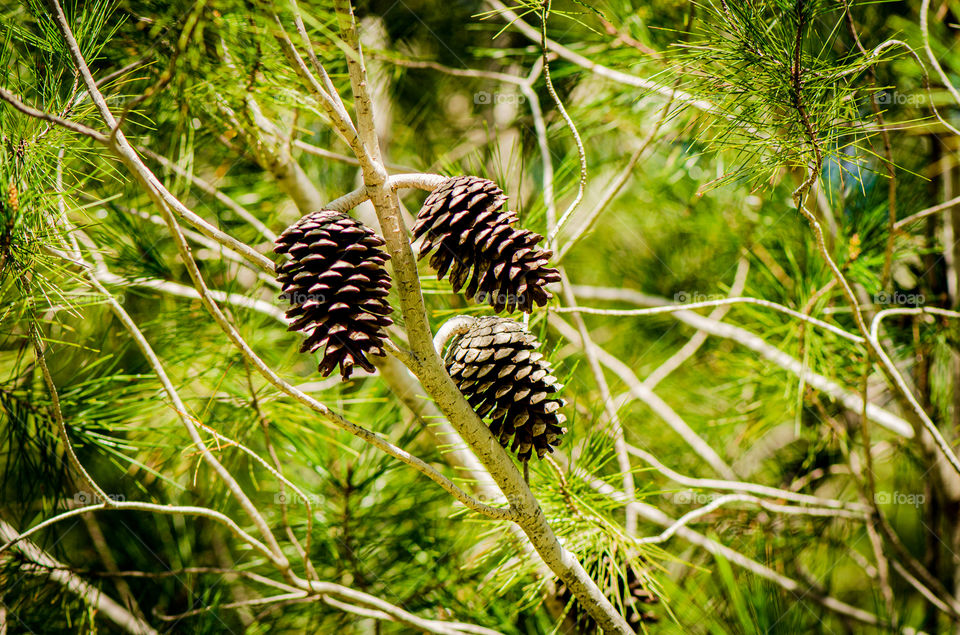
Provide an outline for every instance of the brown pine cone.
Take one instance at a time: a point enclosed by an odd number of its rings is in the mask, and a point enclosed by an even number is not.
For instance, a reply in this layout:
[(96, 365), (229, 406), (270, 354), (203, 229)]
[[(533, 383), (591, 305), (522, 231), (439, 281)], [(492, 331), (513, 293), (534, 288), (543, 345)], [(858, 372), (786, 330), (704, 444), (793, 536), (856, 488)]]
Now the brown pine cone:
[(366, 226), (339, 212), (323, 210), (305, 216), (278, 237), (274, 251), (279, 254), (288, 254), (291, 258), (277, 266), (278, 279), (283, 291), (280, 297), (292, 303), (285, 316), (293, 322), (287, 330), (303, 332), (307, 337), (301, 347), (301, 352), (312, 352), (325, 348), (317, 370), (325, 377), (338, 366), (343, 379), (349, 379), (355, 364), (371, 372), (375, 369), (366, 355), (384, 355), (383, 340), (387, 337), (383, 329), (393, 323), (387, 315), (393, 311), (386, 299), (392, 282), (383, 265), (390, 256), (379, 249), (385, 242)]
[(477, 414), (488, 419), (491, 431), (504, 447), (510, 446), (521, 461), (527, 461), (534, 450), (540, 459), (557, 445), (566, 430), (563, 425), (566, 419), (558, 410), (565, 404), (561, 398), (550, 397), (562, 387), (550, 373), (549, 365), (536, 350), (540, 345), (521, 323), (506, 318), (484, 317), (477, 319), (467, 332), (453, 339), (444, 358), (448, 372)]
[(546, 266), (552, 253), (537, 246), (542, 237), (525, 229), (515, 229), (510, 225), (518, 219), (515, 213), (501, 209), (506, 199), (501, 189), (491, 181), (472, 176), (450, 177), (429, 195), (419, 213), (413, 232), (416, 239), (426, 234), (418, 257), (423, 258), (435, 249), (429, 263), (437, 272), (438, 280), (443, 278), (449, 270), (451, 284), (457, 292), (466, 285), (466, 295), (478, 302), (488, 302), (498, 313), (504, 309), (531, 312), (535, 304), (544, 305), (553, 296), (544, 288), (548, 283), (560, 281), (558, 270)]

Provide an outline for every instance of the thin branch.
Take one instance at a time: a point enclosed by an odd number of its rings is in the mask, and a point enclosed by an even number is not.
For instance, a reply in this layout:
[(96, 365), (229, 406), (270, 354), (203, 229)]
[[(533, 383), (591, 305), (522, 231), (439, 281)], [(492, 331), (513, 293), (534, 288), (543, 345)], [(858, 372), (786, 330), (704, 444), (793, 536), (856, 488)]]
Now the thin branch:
[(85, 575), (113, 578), (113, 577), (126, 578), (160, 579), (170, 577), (178, 577), (183, 575), (202, 574), (208, 574), (222, 577), (229, 576), (236, 576), (274, 588), (290, 592), (297, 591), (297, 588), (282, 582), (277, 581), (251, 571), (216, 567), (185, 567), (181, 568), (155, 572), (141, 571), (115, 571), (101, 572), (82, 570), (76, 572)]
[(338, 95), (335, 90), (332, 95), (317, 80), (310, 71), (290, 39), (279, 17), (275, 15), (274, 19), (278, 29), (277, 39), (280, 44), (284, 54), (291, 63), (294, 69), (321, 104), (333, 124), (334, 129), (353, 151), (361, 165), (369, 164), (370, 160), (353, 123), (345, 111)]
[(831, 517), (862, 520), (866, 520), (866, 514), (862, 512), (857, 513), (846, 510), (810, 507), (799, 507), (773, 504), (753, 496), (742, 494), (732, 494), (717, 497), (706, 505), (686, 513), (658, 535), (635, 539), (638, 544), (660, 544), (670, 539), (681, 529), (693, 522), (711, 513), (726, 504), (736, 502), (744, 502), (756, 504), (767, 510), (778, 513), (800, 515), (809, 515), (823, 517)]
[(918, 314), (925, 313), (954, 318), (960, 317), (960, 313), (933, 307), (920, 307), (916, 308), (895, 308), (883, 310), (877, 313), (872, 322), (870, 329), (870, 339), (872, 346), (872, 351), (889, 371), (895, 384), (907, 400), (936, 444), (955, 471), (960, 475), (960, 462), (955, 451), (923, 409), (907, 385), (903, 377), (887, 354), (878, 337), (878, 330), (883, 319), (888, 316), (902, 314)]
[(930, 42), (928, 24), (928, 19), (930, 0), (922, 0), (920, 10), (920, 27), (924, 48), (931, 63), (945, 86), (953, 97), (956, 103), (960, 106), (960, 93), (953, 85), (948, 76), (947, 76), (933, 52)]
[(551, 0), (546, 0), (541, 11), (541, 43), (544, 76), (546, 87), (560, 115), (571, 132), (578, 152), (579, 166), (579, 177), (577, 195), (559, 219), (553, 222), (547, 237), (547, 244), (551, 245), (555, 240), (559, 232), (576, 209), (583, 197), (587, 179), (587, 167), (585, 150), (579, 133), (573, 121), (567, 112), (553, 85), (550, 73), (547, 44), (546, 26), (551, 4)]
[(863, 337), (852, 334), (836, 326), (771, 301), (749, 297), (735, 297), (723, 299), (683, 304), (672, 304), (642, 309), (604, 309), (589, 307), (559, 307), (551, 310), (557, 313), (576, 313), (611, 316), (644, 316), (666, 314), (682, 311), (690, 311), (694, 309), (739, 304), (750, 304), (772, 309), (821, 328), (857, 344), (865, 341)]
[(275, 242), (277, 237), (266, 225), (242, 206), (213, 185), (190, 171), (184, 169), (179, 165), (163, 156), (158, 154), (147, 148), (141, 147), (137, 149), (143, 154), (158, 162), (166, 168), (187, 179), (199, 189), (217, 200), (234, 213), (237, 217), (246, 222), (259, 232), (268, 241)]
[[(570, 334), (564, 333), (567, 338), (582, 347), (589, 367), (599, 390), (602, 404), (610, 425), (610, 435), (614, 442), (614, 449), (623, 484), (624, 493), (631, 498), (635, 493), (633, 470), (627, 450), (623, 426), (601, 366), (601, 357), (604, 353), (601, 348), (594, 343), (582, 315), (574, 311), (571, 317), (576, 329), (578, 337), (572, 340)], [(563, 266), (560, 266), (561, 288), (564, 302), (569, 305), (576, 305), (577, 301), (571, 284)], [(629, 535), (636, 532), (636, 514), (630, 511), (626, 515), (625, 529)], [(724, 463), (716, 457), (719, 461), (718, 465)], [(676, 416), (673, 421), (680, 420)]]
[[(447, 178), (436, 174), (420, 173), (412, 173), (408, 174), (398, 174), (387, 177), (384, 185), (392, 192), (402, 189), (414, 188), (431, 191), (437, 187)], [(324, 205), (324, 209), (328, 209), (345, 213), (371, 198), (366, 187), (360, 187)]]
[[(556, 92), (549, 74), (549, 62), (546, 44), (546, 24), (550, 8), (550, 1), (546, 0), (541, 10), (541, 60), (547, 89), (558, 111), (571, 132), (578, 151), (579, 165), (579, 178), (577, 195), (560, 218), (556, 219), (555, 196), (553, 186), (553, 167), (546, 136), (546, 129), (535, 94), (531, 105), (539, 140), (544, 170), (544, 195), (547, 208), (547, 246), (554, 242), (559, 231), (575, 210), (584, 194), (587, 177), (586, 155), (579, 133)], [(575, 313), (572, 318), (579, 332), (583, 350), (592, 374), (599, 390), (602, 403), (610, 424), (610, 434), (614, 442), (615, 452), (625, 492), (629, 497), (635, 494), (633, 472), (626, 446), (623, 428), (609, 388), (598, 360), (595, 346), (584, 321), (579, 314)], [(559, 270), (561, 281), (561, 291), (565, 304), (577, 305), (566, 270), (561, 266)], [(625, 526), (628, 533), (636, 531), (636, 515), (628, 510), (625, 520)], [(533, 92), (528, 84), (528, 92)]]
[(165, 505), (142, 502), (124, 501), (111, 501), (109, 504), (102, 502), (66, 511), (46, 519), (11, 538), (0, 547), (0, 554), (18, 543), (47, 528), (64, 520), (88, 513), (105, 510), (112, 511), (141, 511), (169, 515), (192, 516), (204, 517), (224, 525), (239, 539), (257, 551), (280, 568), (283, 568), (283, 563), (267, 546), (243, 530), (233, 519), (218, 511), (202, 507)]
[[(69, 51), (91, 98), (105, 122), (112, 130), (110, 137), (98, 136), (97, 140), (114, 149), (125, 162), (142, 163), (134, 150), (127, 141), (122, 132), (116, 129), (117, 121), (111, 112), (90, 71), (75, 39), (58, 0), (47, 0), (53, 10), (55, 21), (63, 36)], [(248, 246), (211, 225), (190, 210), (172, 195), (149, 170), (145, 168), (139, 174), (177, 214), (208, 237), (221, 243), (240, 253), (249, 260), (269, 269), (273, 266), (271, 261)]]
[[(299, 139), (293, 139), (292, 146), (308, 154), (319, 157), (336, 161), (354, 166), (359, 166), (360, 162), (354, 157), (334, 152), (303, 141)], [(414, 171), (414, 168), (407, 166), (388, 162), (384, 162), (386, 167), (395, 170), (406, 172)]]
[(59, 395), (47, 364), (44, 351), (44, 346), (38, 326), (32, 325), (32, 339), (36, 356), (36, 361), (40, 368), (49, 393), (50, 393), (55, 424), (65, 453), (71, 466), (79, 475), (84, 483), (91, 489), (91, 493), (109, 505), (113, 502), (83, 466), (79, 460), (71, 443), (60, 405)]
[(405, 625), (428, 632), (446, 635), (462, 635), (467, 632), (479, 635), (499, 635), (498, 631), (472, 625), (454, 622), (447, 622), (422, 618), (408, 612), (375, 596), (344, 586), (327, 582), (312, 582), (309, 587), (313, 592), (326, 596), (331, 596), (344, 601), (382, 612), (390, 616), (393, 620)]
[[(59, 584), (80, 597), (98, 613), (131, 635), (157, 635), (157, 631), (144, 620), (134, 615), (110, 597), (85, 581), (63, 564), (56, 560), (33, 543), (19, 538), (16, 529), (4, 521), (0, 519), (0, 536), (8, 545), (13, 541), (18, 541), (17, 548), (27, 558), (39, 566), (49, 571), (49, 579)], [(23, 567), (20, 571), (29, 571), (30, 567)]]
[[(313, 516), (308, 506), (308, 528), (305, 534), (305, 547), (300, 543), (289, 521), (287, 497), (284, 482), (280, 481), (278, 488), (282, 499), (279, 501), (283, 526), (288, 537), (300, 556), (308, 578), (320, 579), (309, 556), (311, 549)], [(279, 472), (282, 468), (282, 464), (271, 441), (270, 432), (270, 423), (260, 405), (249, 364), (245, 364), (245, 375), (247, 382), (247, 386), (251, 396), (251, 403), (261, 427), (265, 446), (275, 469)], [(309, 499), (301, 495), (303, 500), (309, 504)]]
[[(655, 92), (668, 99), (673, 99), (707, 112), (718, 112), (717, 106), (705, 100), (698, 99), (689, 93), (675, 90), (669, 86), (609, 68), (595, 62), (548, 38), (546, 42), (546, 47), (564, 59), (598, 76), (619, 83)], [(539, 44), (542, 36), (539, 30), (522, 20), (519, 15), (509, 8), (499, 0), (487, 0), (487, 4), (508, 23), (514, 26), (528, 39)]]
[(317, 598), (311, 596), (305, 591), (299, 591), (271, 596), (205, 606), (176, 614), (166, 614), (155, 610), (155, 615), (161, 620), (167, 622), (178, 622), (186, 618), (196, 616), (211, 611), (225, 609), (233, 609), (254, 606), (259, 606), (292, 600), (303, 601), (310, 601)]
[[(749, 558), (738, 552), (687, 527), (681, 527), (676, 530), (676, 536), (713, 554), (721, 556), (733, 564), (742, 568), (781, 587), (797, 598), (816, 602), (836, 613), (867, 624), (876, 625), (882, 624), (881, 620), (875, 615), (829, 596), (823, 595)], [(657, 508), (642, 502), (626, 500), (621, 492), (599, 479), (590, 479), (590, 483), (593, 488), (615, 500), (619, 500), (635, 508), (640, 516), (653, 523), (666, 528), (672, 526), (676, 521)]]
[[(646, 404), (652, 410), (691, 447), (700, 458), (726, 479), (737, 480), (737, 475), (733, 470), (705, 440), (696, 433), (666, 402), (643, 384), (628, 365), (598, 346), (594, 345), (598, 361), (615, 373), (627, 386), (633, 396)], [(549, 324), (560, 332), (563, 337), (582, 346), (581, 334), (558, 316), (551, 313), (548, 317)]]
[(960, 204), (960, 196), (958, 196), (939, 204), (924, 209), (897, 221), (894, 227), (899, 231), (912, 224), (929, 216), (940, 212), (949, 210)]
[(946, 603), (938, 597), (915, 577), (901, 564), (895, 560), (891, 562), (892, 568), (912, 586), (918, 590), (925, 598), (939, 610), (946, 614), (956, 617), (958, 615), (957, 608)]
[(218, 432), (211, 427), (198, 422), (203, 429), (218, 439), (241, 450), (274, 476), (280, 483), (280, 487), (288, 486), (297, 494), (305, 506), (306, 514), (305, 540), (306, 548), (300, 546), (299, 542), (294, 537), (292, 541), (299, 549), (300, 554), (304, 561), (305, 570), (309, 572), (314, 571), (308, 557), (313, 530), (314, 515), (310, 498), (304, 491), (283, 475), (279, 468), (272, 466), (252, 450), (240, 442)]
[(108, 137), (93, 129), (83, 125), (34, 108), (21, 101), (16, 95), (0, 86), (0, 99), (8, 103), (15, 109), (26, 115), (39, 119), (91, 138), (105, 145), (108, 141)]
[(769, 498), (786, 500), (805, 505), (816, 506), (834, 509), (843, 509), (853, 512), (863, 513), (868, 511), (868, 507), (858, 503), (829, 499), (803, 494), (788, 490), (743, 481), (688, 477), (679, 473), (662, 464), (653, 454), (631, 445), (628, 449), (632, 455), (636, 456), (645, 462), (658, 472), (668, 479), (679, 484), (692, 488), (740, 492), (748, 493)]
[[(664, 379), (681, 366), (696, 353), (708, 337), (707, 333), (698, 330), (679, 350), (661, 364), (644, 379), (643, 383), (652, 390)], [(746, 283), (747, 275), (749, 271), (749, 260), (741, 258), (738, 263), (737, 270), (728, 295), (735, 297), (742, 293)], [(709, 319), (722, 321), (731, 306), (716, 307), (709, 315)]]
[(343, 101), (327, 72), (316, 55), (302, 19), (297, 0), (289, 0), (294, 19), (295, 26), (314, 69), (320, 77), (326, 92), (332, 99), (333, 104), (336, 108), (342, 122), (348, 122), (353, 126)]
[[(672, 317), (693, 327), (716, 336), (732, 340), (759, 354), (763, 358), (797, 376), (802, 376), (806, 383), (841, 403), (852, 412), (858, 414), (863, 410), (863, 402), (858, 393), (847, 389), (833, 381), (806, 368), (803, 363), (764, 341), (758, 336), (742, 328), (716, 321), (691, 311), (678, 311), (669, 313)], [(663, 298), (647, 295), (631, 289), (578, 286), (577, 291), (581, 297), (590, 299), (620, 301), (649, 306), (661, 306), (669, 301)], [(915, 434), (913, 427), (900, 417), (870, 402), (866, 407), (870, 420), (905, 438), (913, 438)]]
[[(182, 229), (184, 235), (193, 242), (204, 247), (228, 260), (247, 268), (255, 273), (260, 281), (276, 288), (281, 287), (276, 280), (274, 263), (268, 259), (253, 261), (239, 252), (232, 249), (226, 242), (212, 239), (201, 233), (192, 231), (188, 229)], [(167, 227), (164, 219), (157, 215), (144, 211), (115, 204), (118, 209), (125, 213), (133, 215), (156, 225)], [(81, 193), (81, 198), (93, 202), (100, 202), (94, 197)]]

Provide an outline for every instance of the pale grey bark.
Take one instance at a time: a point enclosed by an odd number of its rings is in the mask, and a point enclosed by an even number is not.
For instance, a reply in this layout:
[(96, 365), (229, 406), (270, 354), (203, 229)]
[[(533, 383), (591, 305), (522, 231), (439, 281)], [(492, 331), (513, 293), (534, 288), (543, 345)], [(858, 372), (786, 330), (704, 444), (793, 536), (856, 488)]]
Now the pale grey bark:
[[(136, 616), (110, 597), (88, 583), (71, 571), (68, 567), (45, 552), (32, 542), (20, 539), (15, 548), (37, 565), (35, 569), (28, 565), (22, 569), (26, 573), (42, 575), (80, 597), (101, 615), (131, 635), (157, 635), (157, 631), (148, 623)], [(0, 538), (5, 542), (16, 540), (20, 532), (5, 521), (0, 520)], [(4, 621), (0, 615), (0, 622)]]

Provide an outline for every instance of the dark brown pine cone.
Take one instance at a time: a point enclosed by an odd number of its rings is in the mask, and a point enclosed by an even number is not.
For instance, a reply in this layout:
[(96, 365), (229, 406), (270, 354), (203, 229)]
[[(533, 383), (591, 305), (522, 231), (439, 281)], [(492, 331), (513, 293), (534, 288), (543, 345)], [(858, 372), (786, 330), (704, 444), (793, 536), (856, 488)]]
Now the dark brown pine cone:
[(387, 337), (383, 329), (393, 323), (387, 315), (393, 310), (386, 299), (391, 285), (391, 280), (383, 265), (390, 256), (379, 249), (385, 242), (366, 226), (339, 212), (325, 210), (305, 215), (277, 239), (274, 251), (279, 254), (287, 254), (292, 258), (277, 265), (278, 281), (282, 287), (282, 298), (292, 303), (285, 316), (293, 322), (287, 330), (300, 331), (307, 336), (301, 347), (301, 352), (313, 352), (325, 347), (318, 369), (323, 376), (329, 375), (338, 365), (343, 379), (349, 379), (355, 364), (371, 372), (375, 369), (366, 355), (384, 355), (383, 340)]
[(561, 398), (550, 397), (562, 387), (550, 373), (549, 365), (536, 350), (540, 345), (521, 323), (506, 318), (484, 317), (477, 319), (467, 332), (454, 339), (445, 356), (446, 369), (477, 414), (488, 419), (491, 431), (504, 447), (510, 446), (521, 461), (527, 461), (534, 450), (540, 459), (557, 445), (566, 430), (563, 425), (566, 419), (558, 410), (565, 404)]
[(429, 195), (419, 213), (413, 232), (416, 239), (426, 234), (418, 257), (423, 258), (435, 249), (430, 263), (441, 280), (449, 271), (452, 288), (458, 292), (466, 285), (466, 295), (478, 302), (488, 302), (498, 313), (504, 309), (531, 312), (535, 304), (544, 305), (552, 297), (544, 286), (560, 280), (558, 270), (546, 266), (552, 253), (537, 246), (542, 237), (525, 229), (515, 229), (510, 225), (517, 220), (516, 213), (500, 209), (507, 199), (501, 189), (491, 181), (472, 176), (450, 177)]

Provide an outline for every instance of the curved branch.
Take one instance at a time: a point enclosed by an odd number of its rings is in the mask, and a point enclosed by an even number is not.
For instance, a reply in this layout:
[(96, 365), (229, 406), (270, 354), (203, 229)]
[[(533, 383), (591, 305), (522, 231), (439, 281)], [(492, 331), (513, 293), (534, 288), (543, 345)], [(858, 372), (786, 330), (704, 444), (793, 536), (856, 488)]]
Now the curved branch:
[(862, 343), (866, 340), (862, 337), (848, 332), (836, 326), (771, 301), (749, 297), (734, 297), (716, 300), (683, 304), (671, 304), (642, 309), (603, 309), (588, 307), (562, 307), (551, 309), (557, 313), (577, 313), (612, 316), (643, 316), (688, 311), (699, 308), (714, 307), (736, 304), (750, 304), (772, 309), (824, 329), (854, 343)]
[(283, 562), (264, 544), (246, 532), (232, 519), (220, 512), (205, 507), (163, 505), (143, 502), (121, 501), (111, 501), (109, 504), (102, 502), (67, 511), (48, 518), (27, 530), (10, 539), (0, 547), (0, 554), (17, 543), (46, 528), (69, 518), (88, 513), (105, 510), (112, 511), (142, 511), (170, 515), (180, 515), (204, 517), (224, 525), (239, 539), (252, 547), (280, 568), (283, 568)]
[[(21, 541), (16, 548), (38, 566), (49, 571), (49, 578), (79, 596), (101, 615), (132, 635), (158, 635), (158, 633), (149, 623), (134, 615), (113, 599), (81, 578), (66, 566), (49, 555), (32, 542)], [(13, 541), (19, 534), (13, 527), (0, 519), (0, 538), (6, 541)], [(25, 566), (21, 571), (30, 570)]]
[[(421, 173), (407, 173), (394, 175), (387, 177), (385, 185), (390, 191), (395, 192), (400, 189), (406, 189), (413, 188), (431, 191), (440, 185), (447, 177), (435, 174)], [(323, 208), (345, 213), (371, 198), (367, 187), (363, 186), (326, 204)]]
[(698, 519), (729, 503), (742, 502), (757, 504), (764, 509), (778, 513), (798, 515), (807, 515), (853, 519), (864, 521), (868, 517), (866, 512), (857, 513), (846, 510), (811, 507), (799, 507), (774, 504), (754, 496), (742, 494), (731, 494), (717, 497), (706, 505), (686, 513), (658, 535), (635, 539), (638, 544), (659, 544), (667, 541), (681, 529)]
[[(742, 328), (713, 320), (692, 311), (676, 311), (667, 314), (693, 327), (716, 336), (732, 340), (757, 353), (762, 357), (798, 377), (803, 377), (804, 382), (841, 403), (853, 413), (860, 414), (865, 406), (858, 392), (849, 390), (832, 380), (807, 369), (802, 362), (766, 342), (758, 336)], [(577, 292), (581, 297), (599, 300), (630, 302), (641, 305), (658, 307), (664, 305), (668, 300), (629, 289), (583, 286), (577, 286)], [(902, 418), (872, 403), (867, 403), (866, 410), (871, 421), (905, 438), (913, 438), (915, 434), (913, 427)]]

